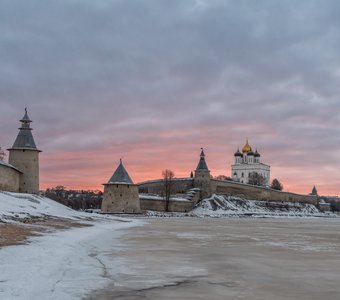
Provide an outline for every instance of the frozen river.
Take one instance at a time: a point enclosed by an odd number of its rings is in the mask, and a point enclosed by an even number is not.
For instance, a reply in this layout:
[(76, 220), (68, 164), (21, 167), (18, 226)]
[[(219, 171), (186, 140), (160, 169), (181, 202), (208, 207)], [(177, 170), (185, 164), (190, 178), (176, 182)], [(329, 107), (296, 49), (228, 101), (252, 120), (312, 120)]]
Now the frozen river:
[(146, 219), (144, 226), (126, 229), (111, 253), (105, 253), (106, 259), (117, 260), (118, 272), (111, 275), (111, 283), (106, 289), (97, 291), (89, 295), (86, 299), (204, 299), (232, 299), (271, 300), (304, 299), (313, 300), (340, 299), (340, 219), (254, 219), (170, 218), (160, 219)]

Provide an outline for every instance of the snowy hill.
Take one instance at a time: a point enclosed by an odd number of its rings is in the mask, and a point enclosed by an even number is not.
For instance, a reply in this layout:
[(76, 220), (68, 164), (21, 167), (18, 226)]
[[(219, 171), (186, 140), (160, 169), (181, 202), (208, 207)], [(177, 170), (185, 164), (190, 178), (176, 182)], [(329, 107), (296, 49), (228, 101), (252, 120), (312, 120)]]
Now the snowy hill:
[(202, 200), (198, 205), (191, 213), (195, 216), (210, 216), (214, 217), (231, 216), (257, 216), (262, 217), (266, 216), (275, 217), (288, 217), (292, 216), (297, 217), (308, 217), (312, 216), (317, 217), (321, 217), (330, 216), (335, 217), (335, 215), (328, 213), (328, 214), (320, 212), (314, 205), (305, 203), (277, 202), (260, 201), (243, 199), (236, 197), (220, 195), (213, 195), (212, 197)]
[(76, 220), (88, 218), (88, 214), (76, 211), (71, 209), (48, 198), (36, 195), (30, 194), (4, 192), (0, 192), (0, 222), (9, 222), (17, 220), (24, 220), (25, 218), (44, 217), (48, 216), (51, 217), (66, 218)]

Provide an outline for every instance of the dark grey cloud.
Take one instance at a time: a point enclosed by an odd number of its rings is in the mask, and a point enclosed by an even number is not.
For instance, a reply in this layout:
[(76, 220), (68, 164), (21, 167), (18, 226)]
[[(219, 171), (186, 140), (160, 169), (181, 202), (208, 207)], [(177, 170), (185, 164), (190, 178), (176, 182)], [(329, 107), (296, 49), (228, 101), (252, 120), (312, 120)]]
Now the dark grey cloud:
[[(340, 106), (340, 59), (338, 50), (340, 45), (340, 3), (336, 1), (176, 1), (147, 0), (143, 1), (87, 1), (67, 0), (51, 1), (33, 0), (29, 1), (3, 0), (0, 4), (0, 57), (1, 147), (10, 146), (16, 133), (15, 125), (25, 106), (29, 106), (37, 140), (46, 153), (103, 149), (118, 145), (140, 145), (144, 150), (161, 145), (184, 145), (187, 151), (204, 144), (213, 149), (218, 149), (216, 154), (219, 158), (223, 150), (227, 160), (233, 151), (248, 136), (266, 153), (266, 161), (279, 168), (284, 165), (307, 167), (312, 163), (316, 174), (320, 165), (340, 167), (339, 147), (340, 141), (339, 112)], [(337, 171), (332, 169), (322, 181), (331, 180), (335, 187), (338, 183)]]

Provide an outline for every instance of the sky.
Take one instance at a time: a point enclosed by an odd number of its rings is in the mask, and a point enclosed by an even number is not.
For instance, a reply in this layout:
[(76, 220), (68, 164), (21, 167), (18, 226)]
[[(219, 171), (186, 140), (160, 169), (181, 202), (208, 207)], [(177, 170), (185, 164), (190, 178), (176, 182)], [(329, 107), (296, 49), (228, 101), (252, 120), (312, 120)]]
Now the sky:
[(0, 145), (3, 149), (11, 147), (18, 132), (19, 122), (26, 106), (32, 121), (33, 133), (37, 146), (42, 150), (40, 162), (41, 189), (63, 184), (66, 188), (87, 189), (101, 189), (115, 170), (121, 157), (131, 177), (137, 182), (161, 177), (162, 169), (172, 169), (177, 177), (187, 177), (197, 166), (201, 146), (205, 149), (207, 163), (212, 175), (230, 175), (235, 151), (243, 146), (247, 137), (251, 146), (260, 152), (262, 161), (271, 166), (271, 179), (278, 178), (287, 192), (310, 193), (314, 184), (321, 195), (340, 195), (340, 2), (336, 0), (227, 1), (217, 0), (58, 0), (54, 1), (36, 0), (0, 0)]

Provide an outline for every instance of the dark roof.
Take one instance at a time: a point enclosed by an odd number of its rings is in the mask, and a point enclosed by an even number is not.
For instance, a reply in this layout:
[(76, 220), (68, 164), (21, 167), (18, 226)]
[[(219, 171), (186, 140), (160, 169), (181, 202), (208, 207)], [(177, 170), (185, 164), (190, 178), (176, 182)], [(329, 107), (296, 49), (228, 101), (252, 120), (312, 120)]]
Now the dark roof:
[(310, 194), (314, 195), (317, 195), (318, 193), (316, 188), (314, 184), (313, 190), (312, 188), (312, 193)]
[(108, 183), (122, 183), (133, 184), (133, 182), (123, 165), (122, 160), (120, 160), (120, 164), (119, 165), (115, 171), (112, 176), (109, 180)]
[(12, 148), (22, 148), (37, 149), (36, 145), (32, 134), (31, 131), (23, 128), (21, 128), (13, 145)]
[(243, 156), (239, 150), (238, 148), (236, 153), (235, 151), (234, 157), (235, 155), (235, 157), (238, 156), (242, 157)]
[(205, 156), (203, 148), (201, 148), (200, 160), (197, 166), (196, 171), (199, 170), (208, 170), (208, 168), (205, 160)]
[(254, 155), (256, 157), (260, 157), (260, 155), (257, 150), (257, 148)]
[(252, 151), (250, 151), (246, 154), (249, 156), (254, 156), (254, 152)]
[(19, 127), (19, 132), (13, 145), (11, 149), (27, 149), (38, 150), (35, 143), (32, 133), (32, 128), (30, 128), (30, 123), (32, 122), (29, 117), (27, 113), (27, 109), (25, 109), (25, 114), (23, 117), (20, 121), (22, 123), (20, 129)]
[(28, 115), (27, 110), (27, 108), (25, 108), (25, 113), (23, 117), (20, 121), (21, 122), (32, 122)]

